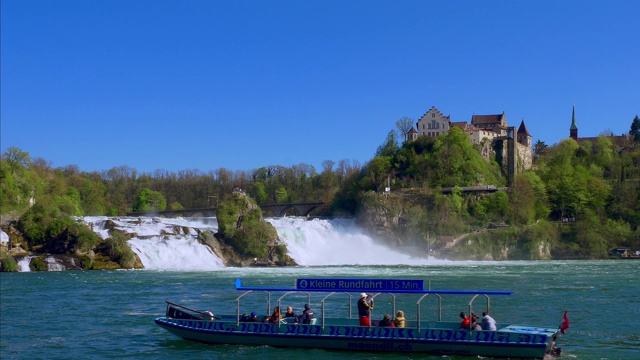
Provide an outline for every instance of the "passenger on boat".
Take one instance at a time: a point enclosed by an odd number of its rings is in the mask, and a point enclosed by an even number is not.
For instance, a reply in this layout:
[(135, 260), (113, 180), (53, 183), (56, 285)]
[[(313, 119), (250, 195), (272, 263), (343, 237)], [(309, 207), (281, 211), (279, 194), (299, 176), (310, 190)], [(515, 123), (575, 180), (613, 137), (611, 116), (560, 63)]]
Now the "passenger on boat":
[(284, 315), (285, 318), (297, 318), (297, 316), (294, 312), (292, 308), (292, 306), (288, 306), (287, 309), (286, 313)]
[(246, 313), (243, 313), (240, 318), (239, 321), (240, 322), (248, 322), (250, 318), (249, 317)]
[(255, 312), (251, 312), (250, 317), (247, 321), (248, 322), (260, 322), (260, 320), (257, 316), (257, 313)]
[(482, 329), (485, 330), (493, 330), (493, 331), (497, 330), (496, 322), (495, 321), (487, 312), (483, 312), (482, 315), (483, 315), (482, 320)]
[(398, 310), (396, 314), (396, 316), (393, 322), (395, 325), (395, 327), (402, 328), (404, 328), (406, 324), (405, 318), (404, 317), (404, 313), (402, 310)]
[(280, 307), (278, 306), (277, 305), (274, 309), (269, 321), (269, 322), (277, 324), (277, 322), (278, 324), (281, 318), (282, 320), (282, 315), (280, 312)]
[(463, 320), (461, 323), (460, 328), (463, 329), (469, 329), (470, 327), (470, 319), (463, 311), (462, 313), (461, 311), (460, 316)]
[(471, 329), (474, 330), (482, 330), (482, 328), (480, 324), (479, 325), (477, 321), (479, 318), (479, 316), (473, 312), (471, 312)]
[(365, 292), (360, 294), (360, 299), (357, 304), (358, 306), (359, 318), (359, 322), (360, 326), (371, 326), (370, 317), (370, 312), (374, 307), (374, 302), (372, 298), (368, 304), (367, 300), (368, 296)]
[(391, 321), (390, 316), (389, 314), (384, 314), (383, 319), (379, 321), (378, 326), (381, 327), (395, 327), (395, 324)]
[(309, 304), (305, 304), (304, 306), (304, 310), (302, 314), (299, 319), (302, 324), (311, 324), (312, 320), (314, 319), (314, 315), (312, 310), (311, 309)]

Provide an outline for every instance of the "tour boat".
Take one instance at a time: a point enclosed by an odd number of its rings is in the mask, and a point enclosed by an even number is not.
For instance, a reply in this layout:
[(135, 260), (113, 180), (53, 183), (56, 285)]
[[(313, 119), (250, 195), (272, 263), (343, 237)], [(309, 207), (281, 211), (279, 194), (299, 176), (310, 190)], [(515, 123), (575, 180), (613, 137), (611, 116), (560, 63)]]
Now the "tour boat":
[[(243, 286), (241, 279), (236, 279), (235, 289), (244, 292), (235, 299), (235, 314), (222, 314), (192, 309), (167, 301), (166, 315), (155, 319), (155, 323), (180, 338), (207, 343), (222, 344), (261, 345), (355, 351), (421, 353), (521, 358), (542, 358), (561, 354), (556, 342), (569, 325), (565, 314), (560, 327), (525, 325), (499, 320), (496, 330), (476, 330), (469, 328), (460, 328), (461, 323), (457, 321), (442, 321), (442, 300), (451, 296), (468, 296), (468, 314), (474, 313), (473, 302), (479, 297), (486, 298), (486, 312), (490, 311), (490, 296), (512, 295), (510, 291), (454, 290), (432, 290), (430, 285), (424, 290), (424, 280), (368, 279), (296, 279), (296, 287)], [(312, 294), (321, 296), (319, 309), (310, 323), (304, 324), (295, 318), (284, 318), (274, 322), (244, 322), (242, 314), (252, 311), (244, 311), (240, 301), (246, 296), (257, 292), (266, 295), (266, 306), (269, 312), (262, 314), (261, 320), (270, 314), (272, 295), (279, 295), (276, 302), (281, 310), (285, 298), (292, 294), (305, 297), (308, 304), (312, 304), (311, 299)], [(371, 299), (381, 296), (391, 296), (384, 306), (392, 307), (391, 314), (396, 314), (396, 296), (408, 296), (415, 299), (416, 313), (404, 309), (407, 318), (405, 327), (361, 326), (357, 314), (352, 318), (352, 307), (361, 292), (368, 293)], [(420, 305), (426, 298), (437, 299), (437, 313), (424, 320)], [(348, 307), (348, 313), (343, 317), (335, 316), (337, 312), (347, 312)], [(339, 306), (325, 306), (337, 302), (344, 302)]]

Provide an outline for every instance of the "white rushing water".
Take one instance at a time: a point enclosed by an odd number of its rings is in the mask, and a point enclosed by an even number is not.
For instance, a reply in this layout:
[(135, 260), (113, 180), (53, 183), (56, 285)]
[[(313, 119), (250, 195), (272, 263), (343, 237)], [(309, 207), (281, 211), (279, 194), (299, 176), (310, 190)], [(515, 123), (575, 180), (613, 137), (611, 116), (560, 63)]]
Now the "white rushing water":
[[(286, 243), (290, 255), (300, 266), (333, 265), (419, 265), (444, 262), (432, 258), (428, 260), (423, 256), (412, 256), (376, 242), (370, 237), (350, 219), (309, 219), (301, 217), (266, 218), (276, 228), (281, 239)], [(215, 218), (179, 218), (175, 219), (135, 217), (84, 217), (84, 221), (92, 225), (95, 232), (105, 239), (109, 237), (109, 228), (116, 228), (134, 236), (128, 241), (132, 249), (140, 258), (145, 269), (164, 270), (212, 270), (224, 268), (222, 261), (206, 246), (197, 242), (197, 234), (201, 231), (209, 230), (215, 233), (217, 229), (217, 222)]]
[(418, 265), (426, 263), (427, 259), (423, 257), (414, 257), (397, 251), (387, 246), (377, 243), (350, 219), (313, 219), (284, 217), (266, 219), (275, 226), (281, 239), (286, 242), (289, 254), (299, 265), (309, 266), (320, 265)]
[(2, 230), (0, 230), (0, 243), (8, 243), (9, 241), (9, 237), (7, 233), (6, 233)]
[(34, 256), (26, 256), (24, 257), (18, 261), (18, 271), (21, 272), (29, 272), (31, 271), (29, 266), (30, 264), (30, 262), (33, 257)]
[(131, 248), (139, 257), (145, 269), (158, 270), (212, 270), (224, 268), (222, 261), (214, 254), (210, 248), (197, 241), (197, 236), (200, 231), (209, 230), (216, 232), (217, 228), (217, 223), (214, 218), (197, 218), (189, 219), (179, 218), (175, 219), (140, 217), (85, 217), (84, 221), (92, 225), (94, 231), (104, 239), (109, 238), (109, 228), (115, 228), (133, 236), (128, 242)]

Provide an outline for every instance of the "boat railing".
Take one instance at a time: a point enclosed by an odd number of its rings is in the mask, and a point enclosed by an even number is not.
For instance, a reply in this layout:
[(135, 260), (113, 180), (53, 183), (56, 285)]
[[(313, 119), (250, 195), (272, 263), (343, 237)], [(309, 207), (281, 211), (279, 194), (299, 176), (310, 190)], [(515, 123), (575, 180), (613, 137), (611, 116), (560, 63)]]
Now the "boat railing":
[(240, 299), (246, 295), (253, 292), (253, 290), (249, 290), (247, 291), (236, 298), (235, 303), (236, 301), (236, 325), (239, 325), (240, 319)]
[[(325, 322), (325, 303), (327, 299), (333, 295), (339, 293), (337, 292), (330, 292), (330, 293), (325, 296), (325, 297), (321, 299), (321, 325), (324, 330)], [(348, 316), (350, 320), (352, 317), (352, 295), (349, 293), (347, 293), (339, 292), (348, 296), (349, 300), (348, 305), (349, 303), (349, 314)]]
[[(421, 304), (424, 299), (433, 294), (438, 298), (438, 306), (437, 321), (442, 323), (442, 304), (443, 300), (442, 295), (471, 295), (472, 297), (468, 304), (469, 312), (470, 317), (473, 312), (473, 304), (477, 297), (481, 295), (485, 296), (487, 303), (487, 312), (490, 312), (490, 299), (489, 295), (512, 295), (511, 291), (479, 290), (432, 290), (430, 281), (429, 280), (428, 290), (418, 289), (401, 289), (389, 291), (383, 290), (375, 294), (369, 294), (374, 299), (382, 294), (389, 294), (392, 298), (392, 310), (395, 315), (396, 311), (396, 294), (411, 294), (422, 295), (416, 303), (417, 311), (417, 330), (421, 331)], [(262, 291), (267, 293), (267, 315), (270, 313), (271, 307), (270, 303), (271, 299), (271, 292), (284, 292), (278, 300), (278, 305), (281, 309), (281, 303), (284, 298), (290, 294), (304, 292), (307, 296), (307, 303), (310, 304), (311, 300), (311, 296), (310, 292), (321, 292), (328, 293), (321, 301), (322, 306), (321, 323), (322, 327), (326, 325), (325, 307), (327, 299), (338, 293), (345, 293), (349, 298), (349, 318), (352, 318), (352, 292), (366, 291), (365, 288), (361, 288), (335, 291), (324, 288), (305, 289), (285, 287), (258, 287), (242, 286), (241, 279), (236, 279), (236, 289), (246, 291), (236, 299), (236, 313), (239, 323), (240, 309), (240, 299), (253, 291)], [(303, 279), (305, 282), (305, 288), (307, 279)]]
[[(416, 304), (417, 304), (417, 330), (420, 331), (421, 321), (421, 303), (423, 299), (427, 298), (430, 294), (425, 294), (419, 298)], [(441, 295), (437, 294), (433, 294), (438, 297), (438, 321), (442, 321), (442, 299)]]
[[(473, 313), (472, 309), (472, 305), (474, 301), (478, 296), (483, 295), (485, 296), (486, 300), (486, 312), (489, 313), (490, 313), (490, 297), (486, 294), (477, 294), (473, 296), (469, 302), (468, 306), (469, 310), (469, 317), (470, 315), (470, 318)], [(470, 330), (473, 331), (473, 328), (470, 323)]]

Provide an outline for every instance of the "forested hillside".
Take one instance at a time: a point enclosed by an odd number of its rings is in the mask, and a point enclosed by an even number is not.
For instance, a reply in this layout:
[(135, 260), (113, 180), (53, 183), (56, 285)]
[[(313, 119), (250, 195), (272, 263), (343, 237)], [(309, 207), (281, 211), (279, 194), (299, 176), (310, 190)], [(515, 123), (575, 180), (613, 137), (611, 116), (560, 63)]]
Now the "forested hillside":
[[(32, 246), (59, 236), (70, 222), (58, 220), (71, 216), (96, 215), (120, 216), (135, 211), (212, 207), (229, 196), (236, 187), (241, 188), (259, 203), (322, 201), (326, 204), (316, 215), (357, 215), (378, 196), (395, 196), (402, 199), (403, 215), (401, 233), (425, 240), (427, 234), (438, 236), (455, 236), (499, 223), (515, 228), (535, 227), (534, 235), (552, 241), (554, 257), (597, 258), (606, 256), (608, 249), (619, 246), (640, 248), (640, 121), (636, 115), (625, 143), (613, 142), (611, 134), (603, 134), (593, 141), (577, 142), (569, 138), (550, 147), (539, 140), (534, 147), (535, 155), (533, 169), (518, 174), (509, 190), (490, 193), (465, 193), (455, 190), (463, 187), (481, 185), (508, 186), (504, 170), (495, 158), (484, 159), (477, 148), (471, 145), (463, 132), (456, 128), (435, 139), (424, 137), (412, 142), (400, 143), (392, 131), (367, 164), (344, 160), (336, 163), (327, 159), (319, 173), (312, 165), (270, 166), (244, 171), (221, 169), (204, 172), (195, 169), (172, 172), (161, 170), (151, 173), (141, 173), (125, 166), (99, 172), (86, 172), (76, 166), (53, 167), (43, 158), (32, 159), (27, 151), (13, 147), (4, 152), (0, 164), (0, 211), (4, 220), (19, 219), (26, 241)], [(438, 189), (454, 187), (451, 193), (443, 193)], [(383, 194), (386, 187), (391, 189), (390, 194)]]

